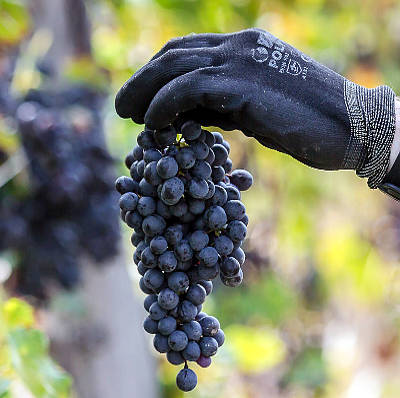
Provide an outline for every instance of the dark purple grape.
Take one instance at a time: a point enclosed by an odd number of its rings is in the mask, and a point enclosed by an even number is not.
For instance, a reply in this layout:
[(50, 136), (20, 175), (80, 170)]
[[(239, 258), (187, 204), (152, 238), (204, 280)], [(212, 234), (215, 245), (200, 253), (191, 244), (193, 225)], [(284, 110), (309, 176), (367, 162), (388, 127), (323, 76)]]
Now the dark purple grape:
[(159, 321), (158, 324), (158, 332), (162, 334), (163, 335), (168, 336), (176, 330), (177, 324), (176, 319), (171, 316), (167, 316)]
[(184, 199), (183, 198), (179, 200), (179, 202), (169, 207), (169, 210), (172, 216), (177, 217), (181, 217), (188, 212), (188, 206)]
[(216, 278), (219, 274), (219, 268), (218, 264), (213, 265), (215, 266), (199, 266), (197, 270), (198, 270), (198, 274), (199, 280), (212, 280)]
[(221, 347), (224, 343), (225, 339), (225, 335), (222, 329), (219, 329), (217, 333), (213, 336), (217, 342), (218, 343), (218, 347)]
[(146, 286), (150, 289), (154, 291), (155, 291), (162, 286), (163, 286), (164, 280), (164, 275), (160, 270), (156, 269), (149, 269), (145, 274), (143, 277), (143, 280)]
[(245, 207), (241, 201), (237, 200), (228, 200), (228, 201), (224, 206), (223, 208), (225, 211), (228, 221), (235, 220), (241, 220), (244, 216), (246, 211)]
[(173, 364), (174, 365), (179, 365), (184, 363), (185, 361), (185, 360), (180, 352), (173, 351), (169, 351), (168, 353), (167, 351), (166, 357), (169, 363)]
[(223, 135), (221, 133), (217, 132), (212, 132), (213, 135), (216, 143), (218, 144), (222, 144), (224, 140)]
[(151, 305), (155, 302), (157, 302), (157, 295), (155, 294), (151, 294), (146, 297), (144, 301), (144, 307), (147, 312), (149, 312), (149, 309)]
[(185, 298), (197, 306), (204, 303), (206, 296), (206, 292), (203, 286), (199, 285), (200, 284), (196, 284), (191, 286), (190, 286), (186, 294)]
[(204, 280), (200, 280), (198, 283), (205, 288), (206, 292), (207, 296), (208, 295), (212, 292), (213, 288), (213, 283), (210, 281)]
[(205, 248), (208, 244), (209, 242), (209, 238), (207, 233), (201, 230), (197, 230), (199, 231), (194, 231), (190, 236), (188, 240), (191, 247), (194, 251), (200, 251)]
[(220, 274), (221, 280), (223, 284), (229, 287), (236, 287), (240, 285), (242, 283), (243, 279), (243, 273), (241, 269), (240, 269), (238, 273), (235, 275), (231, 277), (227, 277), (222, 274)]
[(143, 159), (147, 165), (151, 162), (155, 161), (156, 162), (161, 159), (162, 155), (160, 151), (156, 149), (152, 148), (145, 151), (144, 151), (143, 155)]
[(225, 177), (225, 170), (221, 167), (223, 166), (215, 166), (217, 167), (213, 167), (212, 172), (212, 176), (211, 176), (214, 183), (217, 183), (223, 181)]
[(132, 228), (139, 229), (141, 228), (143, 220), (143, 217), (136, 211), (130, 211), (126, 213), (125, 217), (125, 221), (128, 226)]
[(185, 349), (183, 350), (182, 355), (187, 361), (197, 361), (201, 354), (201, 351), (199, 346), (197, 342), (193, 341), (189, 341)]
[[(158, 298), (158, 303), (160, 307), (161, 308), (165, 310), (171, 310), (177, 306), (179, 302), (179, 297), (172, 289), (166, 288), (159, 293)], [(151, 306), (150, 309), (151, 311)]]
[[(182, 325), (182, 329), (186, 334), (189, 340), (193, 340), (196, 341), (200, 340), (200, 339), (202, 335), (202, 330), (201, 326), (199, 322), (194, 320), (190, 320), (192, 321), (186, 322)], [(199, 316), (197, 315), (196, 319)]]
[(231, 254), (234, 246), (232, 240), (228, 237), (224, 235), (220, 235), (220, 236), (215, 238), (214, 242), (214, 246), (216, 250), (220, 256), (227, 256)]
[(235, 169), (231, 174), (230, 179), (231, 183), (235, 185), (240, 191), (245, 191), (249, 189), (252, 186), (253, 182), (253, 178), (251, 174), (247, 171), (242, 169)]
[(218, 320), (214, 317), (210, 316), (205, 316), (207, 317), (202, 318), (199, 322), (202, 328), (202, 332), (203, 336), (213, 336), (217, 333), (220, 328), (220, 325)]
[(153, 131), (149, 130), (144, 130), (138, 135), (137, 140), (138, 145), (145, 150), (155, 148), (157, 145), (154, 139)]
[(228, 154), (229, 155), (225, 147), (221, 144), (216, 144), (212, 147), (213, 153), (214, 151), (215, 159), (213, 164), (214, 168), (216, 166), (220, 166), (224, 165), (228, 158)]
[(178, 374), (176, 378), (176, 383), (179, 389), (185, 392), (188, 392), (192, 390), (196, 387), (197, 383), (197, 377), (194, 371), (190, 369), (186, 368), (181, 370)]
[(215, 159), (215, 155), (212, 149), (210, 147), (209, 152), (205, 160), (205, 161), (211, 165), (214, 163)]
[(206, 161), (202, 160), (196, 160), (195, 164), (194, 165), (190, 170), (190, 174), (194, 177), (196, 177), (207, 180), (211, 177), (212, 171), (211, 167)]
[(218, 259), (218, 253), (215, 248), (209, 246), (207, 247), (206, 247), (200, 251), (198, 256), (202, 264), (207, 267), (211, 267), (215, 265), (217, 263)]
[(162, 234), (164, 230), (166, 227), (166, 223), (164, 219), (160, 216), (156, 214), (145, 217), (142, 223), (142, 228), (144, 233), (150, 237), (154, 237), (155, 235)]
[(168, 246), (168, 244), (166, 240), (163, 236), (155, 236), (150, 242), (150, 248), (153, 253), (157, 255), (159, 255), (163, 253), (167, 250)]
[(210, 200), (212, 205), (223, 206), (224, 206), (228, 199), (228, 196), (226, 191), (223, 187), (216, 185), (215, 187), (215, 191), (213, 196)]
[(206, 204), (204, 200), (188, 198), (188, 208), (190, 212), (191, 213), (195, 215), (199, 215), (203, 213), (206, 207)]
[(144, 321), (143, 323), (143, 327), (146, 332), (150, 334), (156, 334), (158, 331), (158, 322), (154, 320), (148, 316)]
[(184, 147), (179, 150), (179, 151), (176, 156), (176, 161), (177, 161), (180, 168), (185, 170), (193, 167), (195, 163), (196, 159), (196, 157), (193, 151), (188, 147)]
[(142, 276), (144, 276), (144, 275), (148, 269), (140, 260), (137, 266), (138, 273)]
[(132, 155), (135, 161), (139, 161), (143, 159), (143, 150), (140, 146), (136, 145), (133, 149), (132, 151)]
[(168, 344), (170, 348), (174, 351), (180, 351), (184, 350), (188, 343), (188, 339), (186, 334), (183, 331), (179, 330), (175, 330), (169, 335), (168, 340)]
[(163, 179), (169, 179), (176, 176), (178, 172), (179, 166), (178, 168), (178, 164), (174, 158), (170, 156), (165, 156), (159, 160), (156, 167), (158, 175)]
[(138, 203), (139, 198), (138, 197), (135, 193), (131, 192), (127, 192), (121, 196), (119, 202), (120, 209), (126, 212), (135, 210)]
[(198, 199), (205, 199), (207, 196), (209, 191), (209, 187), (206, 180), (195, 177), (188, 182), (188, 186), (187, 190), (188, 192), (193, 198)]
[(183, 262), (185, 262), (191, 260), (193, 256), (193, 252), (191, 247), (188, 241), (186, 240), (180, 240), (182, 241), (178, 242), (175, 248), (175, 252), (177, 259)]
[(198, 139), (202, 132), (201, 127), (198, 123), (194, 122), (195, 121), (187, 120), (181, 127), (181, 131), (182, 135), (185, 140), (194, 140)]
[(245, 260), (245, 254), (243, 250), (240, 247), (236, 249), (231, 253), (231, 256), (235, 258), (239, 263), (241, 267), (244, 264)]
[(162, 183), (162, 178), (158, 175), (157, 170), (157, 161), (153, 161), (149, 163), (148, 163), (144, 170), (144, 179), (145, 179), (147, 183), (151, 184), (152, 186), (156, 186)]
[(160, 353), (168, 353), (170, 350), (170, 348), (168, 344), (168, 337), (162, 335), (158, 333), (157, 333), (154, 338), (153, 341), (153, 345), (156, 350)]
[(151, 197), (143, 196), (138, 201), (137, 206), (137, 210), (140, 215), (144, 217), (148, 216), (152, 214), (156, 211), (156, 201), (155, 199)]
[(197, 314), (197, 309), (195, 305), (189, 301), (185, 300), (179, 304), (178, 314), (179, 318), (182, 322), (188, 322), (195, 319), (195, 318)]
[(218, 344), (216, 340), (212, 337), (206, 336), (207, 337), (202, 337), (199, 342), (199, 345), (201, 350), (201, 354), (206, 357), (208, 357), (212, 356), (216, 354), (218, 349)]
[(246, 225), (242, 222), (237, 220), (232, 220), (234, 221), (229, 222), (227, 228), (227, 232), (230, 239), (235, 242), (243, 241), (245, 238), (247, 233), (247, 229)]
[(166, 310), (160, 306), (158, 302), (154, 302), (150, 307), (149, 310), (149, 314), (150, 318), (156, 321), (158, 321), (166, 316), (167, 314)]
[(173, 251), (166, 251), (158, 257), (158, 266), (162, 271), (167, 272), (171, 272), (176, 268), (177, 264), (177, 260)]
[(116, 189), (120, 194), (124, 194), (129, 192), (133, 192), (137, 193), (138, 191), (138, 186), (136, 181), (135, 181), (131, 178), (124, 176), (117, 178), (115, 185)]
[(226, 277), (231, 277), (235, 275), (239, 272), (240, 268), (240, 264), (236, 258), (232, 257), (227, 257), (221, 262), (220, 266), (220, 270), (222, 274)]
[(190, 144), (190, 148), (193, 152), (195, 155), (196, 159), (203, 160), (207, 158), (209, 151), (209, 147), (205, 143), (200, 141), (196, 141), (196, 142)]
[(154, 136), (154, 138), (157, 144), (161, 147), (165, 147), (174, 144), (176, 141), (177, 133), (176, 129), (172, 126), (170, 126), (163, 129), (155, 131)]
[(224, 209), (225, 208), (227, 204), (226, 204), (224, 208), (220, 207), (221, 206), (212, 206), (207, 210), (206, 217), (207, 223), (211, 230), (216, 230), (223, 228), (227, 222), (227, 214), (226, 214)]
[(227, 151), (229, 155), (230, 152), (230, 145), (228, 141), (224, 140), (223, 140), (222, 144), (225, 148)]
[(228, 200), (239, 200), (241, 199), (241, 195), (240, 192), (235, 186), (231, 185), (227, 185), (225, 188), (227, 195)]
[(199, 358), (196, 362), (198, 365), (204, 368), (210, 367), (212, 360), (210, 357), (206, 357), (202, 355), (201, 354)]
[(169, 227), (168, 227), (165, 232), (165, 237), (169, 245), (174, 246), (176, 246), (178, 242), (182, 240), (183, 236), (182, 227), (181, 225), (173, 225)]
[(210, 131), (206, 130), (203, 130), (205, 135), (205, 141), (204, 141), (210, 148), (216, 143), (214, 135)]
[(184, 193), (184, 185), (180, 179), (176, 177), (174, 177), (165, 181), (162, 186), (161, 195), (161, 199), (165, 204), (169, 205), (173, 205), (177, 203), (180, 199)]
[(168, 278), (168, 284), (169, 288), (176, 292), (178, 294), (180, 294), (185, 293), (189, 285), (189, 279), (186, 273), (178, 271), (171, 273)]
[(233, 163), (232, 165), (232, 161), (229, 157), (223, 166), (226, 173), (230, 173), (232, 171)]
[(140, 195), (145, 196), (157, 197), (157, 190), (156, 186), (153, 185), (148, 182), (143, 178), (142, 178), (139, 184), (139, 191)]

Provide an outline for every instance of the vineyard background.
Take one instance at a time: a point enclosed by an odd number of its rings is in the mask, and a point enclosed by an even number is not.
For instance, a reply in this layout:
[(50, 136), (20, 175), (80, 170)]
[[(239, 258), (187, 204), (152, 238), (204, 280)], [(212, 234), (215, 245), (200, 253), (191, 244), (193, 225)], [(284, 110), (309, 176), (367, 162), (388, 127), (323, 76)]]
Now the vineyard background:
[[(137, 287), (138, 275), (133, 266), (128, 228), (122, 227), (118, 237), (116, 200), (112, 201), (112, 176), (126, 174), (122, 159), (132, 147), (142, 127), (117, 117), (112, 104), (115, 94), (124, 81), (150, 58), (168, 39), (193, 32), (229, 32), (255, 26), (267, 30), (354, 81), (369, 87), (385, 83), (400, 93), (400, 4), (395, 0), (89, 0), (31, 0), (0, 0), (0, 232), (0, 397), (156, 397), (175, 398), (183, 396), (175, 387), (176, 370), (151, 350), (151, 339), (142, 332), (142, 294)], [(252, 171), (256, 185), (243, 197), (250, 219), (244, 285), (234, 290), (219, 285), (206, 301), (205, 310), (219, 318), (226, 334), (226, 342), (210, 368), (198, 371), (199, 385), (189, 396), (200, 398), (309, 398), (399, 398), (400, 335), (400, 211), (396, 202), (369, 188), (351, 172), (322, 172), (305, 167), (289, 157), (264, 148), (236, 131), (225, 134), (231, 145), (234, 164)], [(73, 252), (78, 272), (63, 274), (74, 288), (67, 290), (59, 286), (61, 265), (61, 255), (71, 248), (69, 229), (61, 229), (58, 245), (41, 246), (52, 227), (53, 213), (28, 212), (27, 204), (34, 200), (57, 212), (57, 220), (70, 221), (73, 229), (83, 223), (92, 226), (76, 233), (78, 243)], [(44, 137), (44, 147), (24, 132), (32, 117), (29, 99), (67, 120), (60, 142), (58, 130)], [(82, 189), (59, 191), (79, 180), (83, 165), (105, 184), (100, 196), (94, 196), (93, 185), (85, 191), (88, 208), (101, 210), (92, 219), (105, 223), (85, 223), (81, 202), (65, 209)], [(82, 148), (86, 131), (95, 131), (97, 152), (90, 159), (102, 167), (96, 168), (76, 151), (62, 150), (65, 146)], [(49, 163), (66, 173), (59, 182), (51, 173), (46, 185), (39, 170), (50, 170)], [(45, 272), (52, 275), (51, 280), (30, 284), (32, 277)], [(104, 236), (114, 238), (116, 245), (102, 253)], [(33, 257), (30, 247), (42, 248)], [(105, 233), (98, 239), (99, 224)], [(60, 193), (61, 202), (51, 200)], [(39, 152), (45, 161), (36, 161)]]

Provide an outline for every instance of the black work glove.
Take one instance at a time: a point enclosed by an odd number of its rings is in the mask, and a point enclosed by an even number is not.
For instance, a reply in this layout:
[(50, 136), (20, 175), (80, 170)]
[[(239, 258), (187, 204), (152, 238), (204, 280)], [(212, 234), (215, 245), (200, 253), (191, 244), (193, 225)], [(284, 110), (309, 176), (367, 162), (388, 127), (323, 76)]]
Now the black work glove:
[(374, 189), (382, 180), (386, 172), (395, 129), (395, 95), (389, 87), (383, 86), (373, 89), (367, 89), (353, 83), (270, 34), (258, 29), (252, 29), (230, 34), (207, 34), (193, 35), (171, 40), (143, 67), (126, 82), (116, 97), (116, 110), (121, 117), (131, 118), (138, 123), (145, 123), (150, 129), (160, 129), (176, 121), (177, 117), (186, 117), (197, 121), (206, 126), (217, 126), (227, 130), (238, 129), (255, 138), (263, 145), (291, 155), (307, 165), (323, 169), (356, 169), (359, 176), (368, 177), (369, 186)]

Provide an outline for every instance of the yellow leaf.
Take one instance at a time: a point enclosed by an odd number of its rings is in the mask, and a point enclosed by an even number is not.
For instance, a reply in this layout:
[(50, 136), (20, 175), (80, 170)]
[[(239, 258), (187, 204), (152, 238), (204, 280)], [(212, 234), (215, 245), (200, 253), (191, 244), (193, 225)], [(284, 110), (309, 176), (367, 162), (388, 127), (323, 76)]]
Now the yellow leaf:
[(286, 352), (286, 348), (284, 343), (273, 329), (265, 328), (260, 328), (238, 325), (233, 325), (224, 330), (235, 360), (236, 359), (238, 367), (244, 372), (253, 373), (257, 373), (269, 368), (275, 366), (283, 360)]
[(34, 317), (33, 310), (31, 306), (25, 302), (19, 299), (15, 298), (11, 298), (4, 303), (3, 308), (4, 319), (6, 323), (9, 328), (22, 327), (29, 327), (33, 325), (34, 321)]

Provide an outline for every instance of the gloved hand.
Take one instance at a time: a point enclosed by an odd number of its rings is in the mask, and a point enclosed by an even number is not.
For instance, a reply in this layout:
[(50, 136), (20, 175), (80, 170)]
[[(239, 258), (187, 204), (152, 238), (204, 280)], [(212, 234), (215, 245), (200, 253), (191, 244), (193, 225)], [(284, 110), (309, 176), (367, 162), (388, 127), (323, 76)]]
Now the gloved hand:
[(291, 155), (307, 165), (323, 169), (356, 169), (359, 176), (368, 178), (369, 187), (375, 188), (382, 180), (386, 172), (395, 128), (395, 95), (389, 87), (383, 86), (373, 89), (367, 89), (351, 82), (265, 31), (257, 29), (250, 29), (232, 34), (208, 34), (192, 35), (171, 40), (144, 66), (127, 81), (116, 96), (116, 110), (121, 117), (131, 118), (138, 123), (145, 123), (150, 129), (159, 129), (175, 122), (178, 117), (186, 117), (197, 121), (206, 126), (217, 126), (227, 130), (238, 129), (255, 138), (263, 145)]

